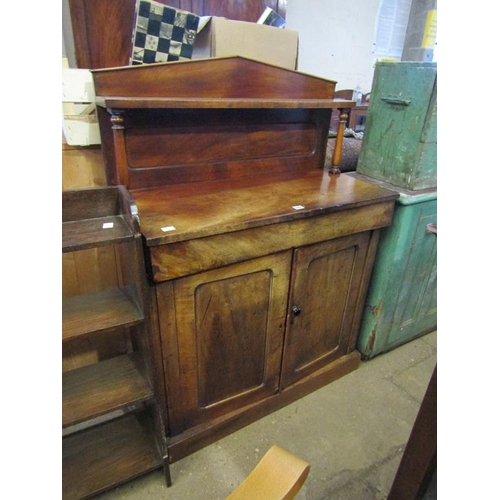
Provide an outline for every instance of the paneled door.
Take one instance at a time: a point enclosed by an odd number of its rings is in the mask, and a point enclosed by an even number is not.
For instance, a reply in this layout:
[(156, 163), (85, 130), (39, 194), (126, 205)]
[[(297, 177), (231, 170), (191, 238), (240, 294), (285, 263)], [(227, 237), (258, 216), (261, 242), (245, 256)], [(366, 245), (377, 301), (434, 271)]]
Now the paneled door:
[(294, 251), (294, 261), (284, 350), (281, 387), (283, 389), (318, 370), (349, 352), (353, 349), (350, 341), (355, 327), (354, 322), (362, 305), (364, 271), (370, 237), (370, 231), (354, 235), (299, 248)]
[(278, 392), (292, 250), (174, 280), (157, 285), (164, 359), (166, 363), (166, 376), (171, 434), (175, 435), (193, 426), (204, 423)]

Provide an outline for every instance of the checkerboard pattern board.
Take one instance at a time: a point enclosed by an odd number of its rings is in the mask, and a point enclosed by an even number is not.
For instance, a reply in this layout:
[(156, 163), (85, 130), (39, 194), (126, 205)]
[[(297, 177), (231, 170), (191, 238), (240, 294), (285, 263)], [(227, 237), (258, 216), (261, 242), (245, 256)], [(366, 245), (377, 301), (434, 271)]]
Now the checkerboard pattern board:
[(199, 22), (199, 16), (188, 12), (173, 8), (151, 0), (138, 0), (136, 8), (136, 17), (132, 42), (133, 46), (130, 64), (134, 65), (191, 59)]

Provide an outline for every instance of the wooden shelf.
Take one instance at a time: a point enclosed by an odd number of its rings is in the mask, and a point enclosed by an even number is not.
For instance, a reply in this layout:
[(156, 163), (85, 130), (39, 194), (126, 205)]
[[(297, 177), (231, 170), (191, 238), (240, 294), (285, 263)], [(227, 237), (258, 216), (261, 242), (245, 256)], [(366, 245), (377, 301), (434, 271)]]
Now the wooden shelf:
[(119, 327), (132, 326), (144, 320), (144, 315), (137, 305), (134, 299), (133, 286), (128, 286), (65, 299), (62, 306), (62, 341), (72, 340), (78, 337), (92, 333), (108, 331)]
[(145, 473), (161, 467), (162, 461), (158, 453), (151, 428), (153, 423), (144, 414), (138, 413), (128, 415), (95, 427), (89, 430), (74, 434), (63, 439), (62, 458), (62, 490), (64, 500), (83, 499), (104, 491)]
[(62, 224), (62, 252), (69, 252), (102, 246), (132, 241), (134, 236), (133, 232), (126, 222), (123, 216), (117, 215), (91, 219), (66, 222)]
[(133, 200), (123, 186), (111, 186), (88, 189), (81, 189), (62, 191), (62, 252), (70, 252), (98, 246), (109, 245), (133, 240), (134, 234), (138, 233), (138, 220), (137, 209)]
[[(336, 106), (333, 100), (329, 99), (263, 99), (256, 100), (251, 98), (235, 98), (231, 99), (223, 98), (182, 98), (154, 97), (150, 98), (146, 97), (141, 98), (114, 96), (116, 97), (96, 98), (96, 103), (101, 106), (106, 108), (129, 109), (241, 109), (296, 109), (300, 108), (309, 109), (330, 109)], [(346, 107), (351, 107), (355, 105), (353, 101), (352, 106), (346, 104)], [(350, 101), (342, 101), (347, 103)]]
[(153, 398), (153, 393), (144, 375), (144, 368), (142, 362), (142, 356), (137, 353), (117, 357), (78, 369), (63, 373), (62, 386), (62, 398), (63, 402), (62, 411), (63, 416), (62, 421), (64, 428), (140, 402), (145, 402)]

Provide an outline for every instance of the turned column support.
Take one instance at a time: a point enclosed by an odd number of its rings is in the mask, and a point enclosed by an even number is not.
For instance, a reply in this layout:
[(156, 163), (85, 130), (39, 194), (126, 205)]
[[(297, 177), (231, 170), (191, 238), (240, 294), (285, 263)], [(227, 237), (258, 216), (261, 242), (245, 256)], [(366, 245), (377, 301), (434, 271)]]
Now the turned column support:
[(342, 158), (343, 145), (344, 133), (349, 115), (349, 109), (356, 105), (355, 101), (334, 101), (334, 109), (339, 109), (339, 121), (335, 143), (332, 158), (332, 164), (329, 170), (329, 174), (338, 175), (341, 173), (339, 166), (341, 162)]
[(117, 179), (116, 178), (117, 183), (123, 185), (127, 188), (129, 188), (129, 180), (127, 159), (125, 145), (125, 124), (124, 116), (125, 112), (123, 110), (113, 109), (108, 109), (108, 111), (111, 115), (110, 122), (111, 120), (114, 140), (114, 152), (116, 165)]

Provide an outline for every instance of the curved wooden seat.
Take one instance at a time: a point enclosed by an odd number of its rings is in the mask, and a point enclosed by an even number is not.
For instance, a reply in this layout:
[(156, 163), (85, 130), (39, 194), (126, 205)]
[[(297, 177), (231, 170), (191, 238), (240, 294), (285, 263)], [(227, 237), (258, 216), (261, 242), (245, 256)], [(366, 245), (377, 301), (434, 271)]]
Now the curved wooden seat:
[(308, 463), (280, 447), (274, 444), (269, 450), (240, 486), (229, 495), (225, 500), (247, 500), (251, 499), (268, 500), (289, 500), (295, 497), (304, 483), (308, 475), (310, 467)]

